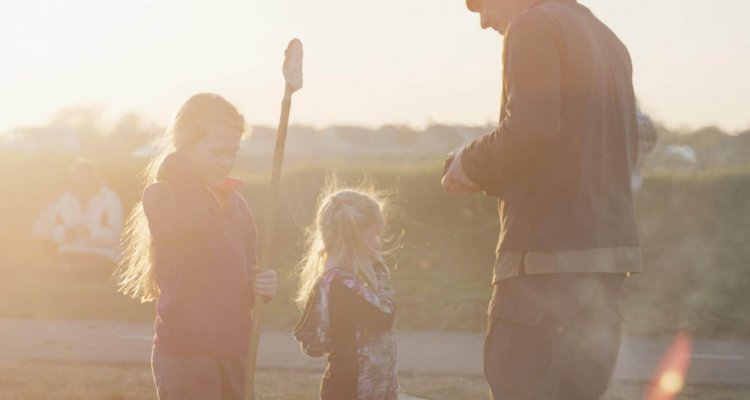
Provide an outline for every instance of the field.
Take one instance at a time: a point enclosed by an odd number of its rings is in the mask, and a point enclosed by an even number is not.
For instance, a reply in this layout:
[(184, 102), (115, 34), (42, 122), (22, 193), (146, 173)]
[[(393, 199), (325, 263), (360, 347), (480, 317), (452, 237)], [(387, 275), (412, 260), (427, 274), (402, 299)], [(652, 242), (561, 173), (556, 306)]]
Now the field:
[[(279, 296), (271, 305), (269, 324), (288, 329), (299, 315), (291, 300), (295, 287), (293, 267), (301, 251), (304, 228), (310, 223), (317, 197), (326, 177), (334, 171), (346, 182), (359, 182), (366, 176), (379, 187), (389, 191), (391, 203), (388, 236), (398, 249), (391, 258), (400, 307), (398, 326), (404, 329), (460, 330), (476, 331), (484, 329), (486, 304), (491, 292), (489, 281), (498, 226), (495, 202), (480, 195), (458, 196), (444, 194), (439, 185), (440, 161), (404, 166), (326, 164), (322, 165), (292, 165), (285, 171), (277, 269), (282, 276)], [(750, 338), (750, 300), (748, 296), (747, 261), (750, 257), (746, 238), (750, 215), (750, 170), (721, 170), (686, 175), (658, 174), (647, 176), (643, 190), (636, 197), (646, 273), (629, 280), (624, 289), (621, 309), (627, 320), (625, 328), (629, 334), (661, 335), (683, 330), (700, 337), (725, 338)], [(0, 269), (4, 278), (0, 283), (0, 317), (110, 319), (145, 321), (153, 319), (153, 305), (143, 305), (115, 293), (113, 279), (80, 279), (55, 270), (53, 249), (30, 238), (30, 226), (37, 212), (63, 188), (69, 159), (53, 158), (42, 164), (33, 158), (7, 157), (0, 179), (6, 192), (0, 212), (5, 228), (0, 234)], [(102, 174), (130, 208), (137, 200), (140, 188), (137, 176), (140, 163), (115, 161), (101, 164)], [(246, 180), (243, 192), (254, 211), (262, 232), (267, 177), (252, 173), (248, 165), (241, 163), (237, 176)]]
[[(293, 165), (286, 171), (276, 268), (282, 277), (279, 295), (270, 306), (268, 323), (276, 328), (289, 329), (300, 314), (291, 301), (295, 286), (294, 265), (301, 252), (304, 228), (310, 223), (317, 196), (327, 177), (333, 172), (350, 184), (367, 178), (389, 194), (390, 206), (388, 236), (396, 250), (390, 258), (400, 306), (397, 328), (457, 331), (479, 331), (484, 329), (486, 304), (491, 292), (489, 281), (498, 226), (495, 202), (480, 195), (453, 196), (443, 193), (439, 185), (440, 161), (410, 165)], [(745, 242), (750, 215), (750, 170), (716, 170), (688, 175), (660, 173), (647, 176), (643, 190), (636, 197), (646, 273), (630, 278), (623, 292), (621, 308), (626, 319), (625, 330), (630, 334), (661, 336), (684, 330), (698, 337), (747, 340), (750, 336), (750, 303), (747, 264), (750, 248)], [(0, 210), (4, 228), (0, 235), (0, 317), (150, 321), (154, 319), (153, 304), (142, 304), (117, 294), (113, 276), (83, 277), (57, 269), (53, 248), (32, 238), (29, 229), (38, 211), (64, 187), (67, 158), (50, 159), (43, 163), (22, 157), (9, 158), (0, 175), (0, 183), (7, 189)], [(0, 399), (153, 399), (154, 391), (149, 368), (144, 365), (88, 364), (24, 360), (0, 362)], [(468, 377), (401, 374), (402, 392), (429, 399), (486, 399), (488, 390), (482, 377)], [(286, 370), (261, 372), (258, 377), (259, 400), (314, 399), (320, 378), (317, 372)], [(120, 195), (128, 208), (136, 203), (140, 189), (137, 175), (140, 163), (115, 161), (101, 165), (103, 176)], [(262, 233), (267, 177), (252, 173), (252, 164), (242, 164), (237, 174), (247, 182), (242, 191), (254, 211)], [(680, 399), (741, 399), (749, 396), (747, 387), (687, 385)], [(646, 388), (642, 382), (613, 382), (605, 400), (642, 398)]]
[[(141, 365), (123, 365), (35, 362), (29, 361), (14, 363), (0, 363), (0, 385), (3, 389), (0, 400), (21, 400), (41, 398), (53, 400), (152, 400), (154, 396), (153, 380), (149, 367)], [(472, 377), (400, 375), (400, 386), (403, 393), (432, 400), (482, 400), (488, 398), (488, 388), (481, 377)], [(258, 400), (292, 400), (316, 398), (320, 374), (309, 372), (273, 370), (260, 372), (257, 377)], [(750, 388), (714, 385), (686, 386), (679, 398), (684, 400), (713, 399), (736, 400), (746, 399), (750, 392)], [(642, 383), (630, 382), (614, 382), (602, 400), (626, 400), (642, 398), (647, 388)]]

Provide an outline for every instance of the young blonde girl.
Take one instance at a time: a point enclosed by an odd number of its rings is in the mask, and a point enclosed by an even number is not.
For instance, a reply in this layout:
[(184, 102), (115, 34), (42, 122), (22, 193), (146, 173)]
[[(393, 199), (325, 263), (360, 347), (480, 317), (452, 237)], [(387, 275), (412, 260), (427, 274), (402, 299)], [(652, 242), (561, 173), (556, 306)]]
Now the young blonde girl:
[(135, 208), (129, 219), (126, 231), (126, 249), (120, 283), (121, 291), (143, 301), (157, 300), (152, 368), (159, 399), (241, 399), (254, 292), (269, 298), (276, 292), (276, 274), (271, 270), (257, 276), (256, 229), (253, 216), (244, 199), (236, 192), (241, 182), (227, 176), (234, 166), (238, 149), (245, 130), (244, 117), (227, 100), (215, 94), (201, 93), (192, 97), (182, 106), (165, 135), (161, 154), (152, 160), (146, 171), (147, 186), (143, 193), (142, 205)]
[(396, 400), (398, 393), (396, 339), (393, 330), (395, 304), (388, 270), (382, 257), (381, 236), (384, 226), (384, 203), (372, 192), (344, 189), (324, 195), (318, 209), (316, 221), (309, 232), (307, 254), (300, 264), (300, 286), (296, 302), (305, 309), (294, 331), (295, 338), (300, 342), (303, 350), (309, 356), (318, 357), (328, 354), (328, 365), (321, 382), (320, 395), (321, 400), (345, 399), (370, 400)]

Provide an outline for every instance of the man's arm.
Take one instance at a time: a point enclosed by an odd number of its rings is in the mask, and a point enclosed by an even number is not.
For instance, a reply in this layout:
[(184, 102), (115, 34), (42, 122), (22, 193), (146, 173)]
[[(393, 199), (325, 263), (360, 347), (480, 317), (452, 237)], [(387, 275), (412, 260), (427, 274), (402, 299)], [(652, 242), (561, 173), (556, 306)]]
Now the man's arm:
[(464, 147), (460, 160), (464, 171), (470, 180), (479, 184), (485, 190), (498, 195), (518, 176), (526, 171), (547, 152), (560, 132), (561, 120), (561, 86), (560, 57), (553, 27), (548, 19), (538, 11), (532, 9), (519, 15), (513, 20), (506, 33), (504, 63), (505, 73), (508, 94), (505, 106), (505, 112), (498, 128)]

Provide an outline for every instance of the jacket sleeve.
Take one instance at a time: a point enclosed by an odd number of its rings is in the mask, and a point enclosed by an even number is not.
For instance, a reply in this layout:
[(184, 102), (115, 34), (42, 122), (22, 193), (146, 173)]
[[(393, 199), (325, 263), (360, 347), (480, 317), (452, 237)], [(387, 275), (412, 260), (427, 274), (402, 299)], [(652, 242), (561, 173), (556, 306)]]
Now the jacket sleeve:
[(467, 176), (487, 191), (499, 195), (518, 176), (527, 170), (544, 155), (560, 132), (561, 120), (561, 101), (560, 97), (561, 73), (560, 57), (553, 27), (547, 17), (535, 10), (529, 10), (517, 16), (511, 23), (505, 35), (503, 66), (505, 70), (503, 83), (506, 87), (503, 110), (498, 128), (464, 147), (460, 161)]
[(209, 218), (208, 203), (200, 181), (188, 157), (181, 153), (177, 152), (169, 155), (161, 165), (158, 176), (158, 182), (147, 187), (143, 194), (143, 208), (147, 218), (152, 239), (156, 242), (162, 241), (169, 242), (188, 242), (199, 241), (205, 238)]
[(347, 286), (338, 279), (334, 279), (331, 285), (331, 303), (336, 302), (345, 318), (353, 320), (355, 324), (374, 331), (387, 331), (393, 328), (394, 320), (394, 312), (387, 312), (366, 300), (353, 289)]
[(92, 227), (90, 234), (92, 240), (101, 244), (115, 245), (119, 242), (122, 229), (122, 205), (120, 200), (116, 193), (110, 191), (107, 196), (105, 210), (100, 223), (96, 226)]

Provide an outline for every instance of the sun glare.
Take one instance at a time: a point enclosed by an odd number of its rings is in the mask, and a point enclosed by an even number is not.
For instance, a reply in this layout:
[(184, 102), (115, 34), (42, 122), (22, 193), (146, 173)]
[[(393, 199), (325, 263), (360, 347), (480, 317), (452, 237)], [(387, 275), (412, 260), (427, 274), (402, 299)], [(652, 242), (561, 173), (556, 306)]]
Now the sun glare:
[(689, 366), (693, 351), (692, 339), (686, 334), (681, 331), (677, 336), (665, 355), (662, 360), (660, 367), (655, 374), (648, 392), (646, 396), (646, 400), (668, 400), (675, 399), (684, 387)]
[(681, 392), (684, 385), (684, 376), (679, 371), (673, 370), (669, 370), (664, 373), (659, 380), (659, 387), (662, 392), (669, 395), (675, 395)]

